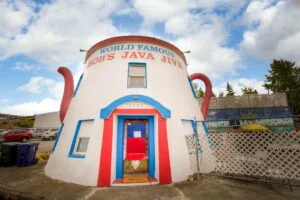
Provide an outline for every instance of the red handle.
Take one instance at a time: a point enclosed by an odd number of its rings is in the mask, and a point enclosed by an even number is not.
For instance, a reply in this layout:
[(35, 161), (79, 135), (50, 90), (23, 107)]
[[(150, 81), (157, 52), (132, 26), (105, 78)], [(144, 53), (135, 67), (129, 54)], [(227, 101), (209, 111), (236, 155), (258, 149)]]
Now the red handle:
[(209, 105), (211, 96), (212, 94), (212, 86), (211, 82), (207, 76), (201, 73), (196, 73), (191, 75), (190, 74), (190, 79), (193, 80), (194, 80), (198, 79), (203, 81), (205, 85), (205, 94), (201, 109), (201, 111), (204, 119), (205, 121)]

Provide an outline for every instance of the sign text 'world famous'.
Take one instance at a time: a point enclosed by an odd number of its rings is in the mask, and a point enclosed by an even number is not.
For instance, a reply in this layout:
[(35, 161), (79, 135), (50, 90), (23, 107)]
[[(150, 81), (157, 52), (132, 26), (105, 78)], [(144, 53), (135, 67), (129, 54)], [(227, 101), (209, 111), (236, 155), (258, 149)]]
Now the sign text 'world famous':
[[(95, 57), (89, 60), (88, 64), (88, 68), (98, 63), (115, 59), (118, 55), (118, 59), (138, 59), (155, 60), (159, 60), (164, 63), (166, 63), (182, 68), (182, 64), (179, 60), (175, 59), (175, 54), (171, 51), (167, 49), (164, 48), (151, 45), (137, 44), (118, 44), (120, 45), (115, 45), (107, 47), (97, 50), (98, 56)], [(118, 51), (123, 51), (121, 55), (119, 55), (115, 53)], [(159, 58), (155, 57), (155, 53), (159, 53), (160, 57)]]

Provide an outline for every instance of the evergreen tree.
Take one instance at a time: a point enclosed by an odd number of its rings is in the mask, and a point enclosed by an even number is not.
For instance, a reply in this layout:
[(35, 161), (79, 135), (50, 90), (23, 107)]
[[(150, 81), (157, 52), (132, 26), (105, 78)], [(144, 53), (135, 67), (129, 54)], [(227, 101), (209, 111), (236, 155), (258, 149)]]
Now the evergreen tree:
[(290, 104), (294, 110), (295, 114), (300, 114), (300, 70), (299, 66), (296, 66), (294, 62), (289, 61), (285, 60), (276, 60), (274, 59), (270, 66), (271, 70), (268, 70), (269, 74), (267, 75), (266, 76), (265, 84), (263, 85), (267, 90), (271, 90), (273, 92), (287, 92)]
[(234, 96), (235, 92), (233, 90), (232, 86), (227, 82), (226, 88), (227, 92), (226, 96)]
[(258, 94), (257, 90), (253, 88), (244, 86), (245, 87), (241, 89), (244, 96), (245, 93), (246, 94)]

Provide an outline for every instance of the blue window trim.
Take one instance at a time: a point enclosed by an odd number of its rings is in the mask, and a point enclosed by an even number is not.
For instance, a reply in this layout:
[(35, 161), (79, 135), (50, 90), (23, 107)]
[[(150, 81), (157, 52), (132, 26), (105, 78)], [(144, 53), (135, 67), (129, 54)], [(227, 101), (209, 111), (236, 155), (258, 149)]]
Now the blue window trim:
[(164, 118), (171, 118), (171, 111), (154, 99), (151, 98), (147, 96), (135, 94), (131, 95), (128, 95), (120, 98), (116, 100), (111, 103), (106, 107), (101, 109), (100, 112), (100, 118), (103, 119), (107, 119), (109, 116), (113, 111), (115, 109), (120, 105), (129, 102), (143, 102), (148, 104), (152, 106), (157, 109)]
[(88, 119), (84, 120), (79, 120), (77, 124), (77, 125), (73, 138), (72, 142), (68, 156), (68, 157), (73, 158), (85, 158), (85, 155), (79, 154), (75, 154), (74, 151), (76, 143), (77, 138), (80, 131), (81, 123), (84, 122), (90, 121), (94, 121), (94, 119)]
[[(128, 68), (127, 83), (127, 88), (147, 88), (147, 68), (146, 63), (134, 62), (129, 62), (128, 64)], [(144, 65), (142, 66), (137, 66), (140, 67), (144, 67), (145, 69), (145, 86), (130, 86), (129, 83), (129, 71), (130, 65)]]
[(148, 173), (149, 177), (154, 178), (155, 178), (155, 155), (154, 124), (154, 116), (146, 115), (139, 116), (125, 115), (120, 115), (122, 116), (118, 116), (117, 135), (117, 146), (116, 167), (116, 179), (122, 179), (123, 177), (123, 163), (124, 147), (123, 143), (124, 139), (124, 123), (125, 119), (147, 119), (148, 121)]
[(188, 80), (193, 94), (196, 99), (197, 97), (193, 87), (192, 82), (189, 76), (188, 79)]
[(64, 123), (62, 123), (62, 124), (57, 135), (56, 139), (51, 152), (52, 154), (55, 150), (59, 139), (64, 126)]
[(84, 74), (83, 73), (80, 77), (76, 86), (76, 88), (73, 94), (73, 97), (77, 96), (76, 95), (82, 80)]

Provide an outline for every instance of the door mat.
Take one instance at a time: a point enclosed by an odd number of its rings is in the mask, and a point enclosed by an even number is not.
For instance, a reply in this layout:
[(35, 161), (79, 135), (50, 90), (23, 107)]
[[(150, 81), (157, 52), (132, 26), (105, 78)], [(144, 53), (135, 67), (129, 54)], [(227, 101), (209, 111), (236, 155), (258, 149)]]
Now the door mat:
[(148, 182), (148, 177), (146, 176), (131, 176), (127, 177), (124, 177), (123, 180), (124, 183), (137, 183)]

